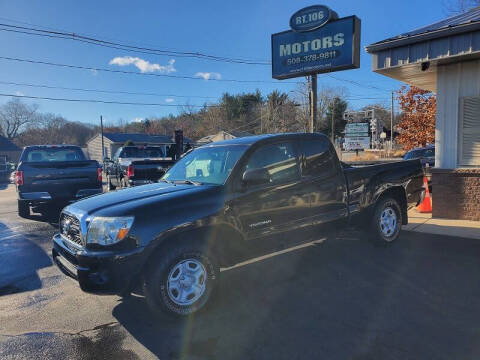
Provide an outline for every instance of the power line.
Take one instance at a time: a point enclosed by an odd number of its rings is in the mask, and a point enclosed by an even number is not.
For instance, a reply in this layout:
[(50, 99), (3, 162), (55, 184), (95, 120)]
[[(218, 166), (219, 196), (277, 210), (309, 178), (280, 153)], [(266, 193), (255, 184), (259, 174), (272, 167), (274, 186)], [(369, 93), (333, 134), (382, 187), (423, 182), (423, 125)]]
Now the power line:
[[(0, 94), (0, 96), (9, 96), (21, 98), (27, 98), (45, 100), (80, 102), (100, 103), (111, 104), (131, 105), (154, 106), (168, 106), (172, 107), (177, 106), (183, 106), (187, 107), (190, 106), (202, 108), (203, 107), (219, 107), (224, 105), (222, 104), (209, 105), (207, 104), (202, 105), (180, 104), (168, 104), (154, 103), (132, 102), (111, 101), (92, 99), (79, 99), (57, 98), (33, 96), (10, 94)], [(43, 88), (55, 89), (74, 90), (90, 92), (115, 93), (125, 94), (142, 95), (162, 96), (183, 97), (190, 97), (187, 96), (168, 94), (163, 95), (151, 93), (141, 93), (129, 92), (115, 91), (92, 89), (83, 89), (77, 88), (57, 87), (53, 86), (32, 84), (0, 81), (0, 84), (6, 84), (22, 86), (40, 87)], [(350, 98), (346, 97), (343, 99), (352, 101), (361, 100), (370, 100), (368, 99), (386, 100), (382, 98)], [(248, 100), (247, 98), (246, 102), (259, 102), (256, 100)], [(203, 98), (200, 96), (192, 96), (192, 97)], [(203, 97), (206, 98), (216, 98), (214, 97)]]
[(143, 92), (135, 92), (121, 91), (111, 90), (97, 89), (75, 88), (56, 86), (54, 86), (39, 84), (24, 83), (14, 82), (0, 81), (0, 84), (10, 85), (31, 87), (40, 88), (54, 89), (75, 91), (104, 93), (134, 95), (150, 96), (167, 97), (192, 98), (215, 99), (218, 97), (210, 96), (186, 95), (167, 94), (163, 94)]
[(330, 74), (325, 74), (329, 77), (338, 81), (342, 81), (345, 82), (361, 87), (368, 88), (384, 92), (388, 91), (389, 92), (392, 90), (383, 89), (373, 85), (362, 84), (362, 83), (352, 80), (347, 79), (339, 78)]
[(12, 94), (0, 93), (0, 96), (5, 97), (23, 98), (43, 100), (56, 101), (75, 102), (98, 103), (108, 104), (127, 105), (150, 106), (175, 107), (183, 106), (186, 107), (194, 107), (198, 108), (209, 107), (217, 107), (220, 105), (202, 105), (180, 104), (169, 104), (153, 103), (133, 102), (111, 101), (95, 99), (81, 99), (61, 98), (47, 97), (33, 96)]
[[(38, 88), (54, 89), (74, 91), (88, 92), (99, 93), (116, 94), (135, 95), (148, 96), (167, 97), (190, 98), (213, 99), (220, 98), (213, 96), (187, 95), (170, 94), (166, 94), (143, 92), (134, 92), (115, 90), (99, 89), (77, 88), (58, 86), (49, 85), (41, 84), (36, 84), (20, 82), (16, 82), (6, 81), (0, 80), (0, 84), (31, 87)], [(350, 100), (354, 101), (359, 100), (389, 100), (388, 98), (374, 97), (358, 97), (354, 95), (352, 97), (348, 96), (342, 98), (346, 100)], [(256, 102), (256, 99), (251, 101)]]
[[(6, 81), (0, 80), (0, 84), (31, 87), (38, 88), (54, 89), (85, 92), (100, 93), (114, 94), (137, 95), (146, 96), (169, 97), (189, 98), (212, 99), (222, 98), (220, 97), (209, 96), (191, 95), (165, 94), (142, 92), (132, 92), (116, 90), (97, 89), (79, 88), (75, 88), (59, 86), (48, 85), (42, 84), (36, 84), (20, 82), (16, 82)], [(387, 100), (387, 98), (371, 97), (351, 97), (347, 96), (342, 99), (354, 101), (361, 100)], [(251, 100), (250, 102), (259, 102), (256, 100)], [(249, 102), (247, 98), (245, 101)]]
[[(119, 42), (101, 39), (72, 32), (57, 30), (47, 30), (38, 28), (38, 25), (2, 18), (0, 18), (7, 21), (30, 25), (30, 27), (0, 23), (0, 31), (6, 31), (53, 38), (58, 38), (78, 41), (100, 46), (122, 50), (139, 52), (149, 54), (164, 56), (192, 57), (209, 60), (254, 65), (271, 65), (271, 62), (266, 60), (258, 60), (235, 58), (214, 55), (198, 52), (170, 50), (137, 46)], [(365, 88), (382, 91), (390, 91), (376, 86), (358, 82), (353, 80), (339, 78), (330, 74), (325, 74), (330, 78)], [(250, 82), (264, 82), (266, 81), (216, 79), (210, 79), (208, 80), (223, 81)], [(179, 77), (180, 78), (199, 79), (195, 77)], [(160, 74), (144, 74), (147, 75), (155, 75), (160, 76)], [(100, 71), (105, 71), (100, 69), (94, 69)], [(289, 83), (299, 83), (297, 82), (286, 82)], [(178, 77), (170, 75), (169, 77)], [(270, 82), (274, 84), (279, 82)], [(36, 28), (31, 26), (37, 26)]]
[(6, 31), (51, 38), (58, 38), (83, 42), (98, 46), (118, 49), (163, 56), (173, 56), (199, 58), (200, 59), (224, 62), (252, 65), (270, 65), (270, 62), (266, 61), (261, 61), (249, 59), (235, 58), (220, 56), (198, 52), (169, 50), (143, 47), (117, 42), (91, 37), (72, 32), (46, 30), (32, 27), (20, 26), (0, 23), (1, 31)]
[(230, 131), (234, 131), (236, 130), (243, 129), (240, 131), (246, 131), (242, 128), (247, 128), (254, 125), (259, 125), (257, 122), (262, 120), (262, 116), (260, 116), (260, 117), (246, 124), (244, 124), (241, 126), (231, 129), (230, 130)]
[[(140, 76), (147, 76), (162, 77), (179, 79), (198, 80), (206, 80), (200, 77), (181, 75), (160, 74), (152, 73), (146, 73), (122, 70), (118, 70), (94, 67), (83, 66), (77, 65), (58, 63), (36, 60), (19, 58), (0, 56), (0, 59), (11, 61), (23, 62), (53, 66), (60, 67), (78, 69), (85, 70), (106, 72), (113, 73), (128, 74)], [(229, 82), (244, 83), (263, 83), (286, 84), (298, 84), (302, 82), (282, 82), (278, 81), (258, 80), (250, 80), (228, 79), (220, 79), (212, 78), (205, 81)]]

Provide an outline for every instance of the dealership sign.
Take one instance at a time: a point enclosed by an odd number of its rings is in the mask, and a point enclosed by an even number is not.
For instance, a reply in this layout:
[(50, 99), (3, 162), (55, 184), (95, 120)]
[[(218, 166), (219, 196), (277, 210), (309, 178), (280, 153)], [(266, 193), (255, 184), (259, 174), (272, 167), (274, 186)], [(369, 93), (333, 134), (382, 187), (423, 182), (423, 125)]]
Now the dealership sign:
[(325, 6), (317, 5), (298, 10), (290, 19), (291, 30), (275, 34), (271, 36), (272, 56), (272, 78), (283, 79), (308, 75), (358, 68), (360, 64), (360, 19), (354, 16), (337, 19), (337, 14)]

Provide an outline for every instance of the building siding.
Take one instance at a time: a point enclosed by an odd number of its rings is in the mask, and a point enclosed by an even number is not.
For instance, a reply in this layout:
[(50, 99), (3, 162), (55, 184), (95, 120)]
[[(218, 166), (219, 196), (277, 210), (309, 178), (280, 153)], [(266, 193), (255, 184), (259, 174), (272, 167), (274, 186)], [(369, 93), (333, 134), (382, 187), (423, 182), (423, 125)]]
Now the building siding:
[[(103, 163), (102, 149), (101, 142), (101, 138), (100, 134), (96, 135), (87, 142), (87, 149), (89, 158), (93, 160), (97, 160), (98, 162)], [(124, 145), (124, 142), (120, 142), (114, 143), (104, 135), (104, 139), (105, 155), (107, 157), (112, 158), (118, 148)], [(147, 142), (143, 142), (142, 145), (145, 146), (157, 146), (161, 147), (165, 155), (167, 152), (167, 145), (173, 144), (173, 142), (168, 144), (157, 143)]]
[(22, 150), (17, 150), (19, 151), (0, 151), (0, 157), (6, 156), (7, 162), (9, 162), (18, 163)]
[[(89, 158), (93, 160), (97, 160), (98, 162), (103, 163), (102, 148), (102, 140), (100, 135), (96, 135), (95, 137), (88, 141), (87, 146)], [(104, 137), (104, 145), (106, 149), (106, 153), (105, 156), (110, 157), (112, 156), (110, 147), (111, 141), (108, 139)]]
[(456, 168), (458, 163), (458, 147), (460, 103), (460, 98), (468, 96), (480, 96), (480, 60), (447, 65), (438, 67), (437, 78), (437, 103), (436, 126), (435, 143), (436, 141), (436, 157), (435, 161), (436, 167), (450, 169)]
[(372, 53), (373, 59), (373, 69), (374, 71), (391, 67), (408, 64), (412, 64), (427, 61), (432, 61), (460, 55), (472, 54), (480, 52), (480, 31), (463, 34), (420, 42), (415, 44), (401, 46), (390, 49), (386, 49)]

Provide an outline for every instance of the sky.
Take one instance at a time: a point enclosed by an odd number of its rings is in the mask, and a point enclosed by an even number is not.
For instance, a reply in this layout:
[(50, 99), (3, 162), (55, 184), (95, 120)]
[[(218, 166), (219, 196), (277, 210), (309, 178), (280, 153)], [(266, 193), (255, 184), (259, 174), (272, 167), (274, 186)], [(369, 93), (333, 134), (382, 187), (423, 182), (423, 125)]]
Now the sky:
[[(179, 113), (185, 104), (199, 106), (205, 103), (214, 103), (225, 91), (233, 94), (260, 90), (264, 95), (276, 89), (285, 92), (295, 91), (298, 85), (294, 82), (303, 78), (280, 81), (272, 79), (270, 65), (236, 64), (170, 55), (162, 56), (102, 47), (70, 40), (41, 37), (4, 31), (0, 31), (0, 57), (7, 57), (150, 74), (161, 74), (191, 77), (195, 79), (185, 79), (116, 73), (59, 67), (0, 59), (0, 94), (13, 94), (31, 96), (161, 104), (161, 106), (78, 103), (32, 99), (23, 101), (39, 105), (39, 111), (58, 114), (72, 121), (98, 123), (101, 114), (108, 124), (121, 119), (128, 121)], [(5, 0), (0, 2), (0, 23), (5, 24), (63, 31), (144, 47), (191, 52), (199, 52), (220, 56), (268, 61), (271, 57), (270, 34), (289, 29), (289, 18), (296, 10), (318, 3), (310, 1), (259, 0), (227, 1), (109, 1), (59, 1)], [(371, 72), (371, 56), (363, 50), (366, 45), (430, 24), (446, 17), (444, 0), (404, 1), (342, 0), (324, 0), (321, 4), (327, 5), (341, 17), (355, 15), (362, 20), (360, 69), (337, 72), (333, 76), (346, 81), (335, 80), (324, 75), (318, 75), (319, 86), (344, 87), (349, 100), (349, 107), (354, 110), (371, 103), (382, 103), (389, 106), (390, 92), (399, 88), (402, 83)], [(146, 95), (100, 93), (5, 84), (9, 83), (154, 94)], [(257, 83), (245, 83), (217, 81), (211, 79), (233, 79), (262, 81)], [(10, 98), (0, 96), (0, 105)], [(360, 82), (362, 86), (354, 85), (348, 81)]]

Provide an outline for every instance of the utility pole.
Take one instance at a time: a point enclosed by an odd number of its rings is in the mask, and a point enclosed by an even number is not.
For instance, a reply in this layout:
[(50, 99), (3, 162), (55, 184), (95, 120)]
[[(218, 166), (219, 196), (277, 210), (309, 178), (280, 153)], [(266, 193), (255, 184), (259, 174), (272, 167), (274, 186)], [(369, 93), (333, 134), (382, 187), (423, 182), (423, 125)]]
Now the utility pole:
[(390, 149), (392, 152), (393, 148), (393, 129), (394, 111), (394, 93), (392, 90), (391, 95), (391, 128), (390, 145)]
[(260, 105), (260, 122), (261, 130), (260, 134), (263, 134), (263, 105)]
[(315, 130), (315, 126), (317, 115), (317, 74), (313, 74), (311, 77), (311, 97), (310, 95), (311, 103), (311, 113), (310, 124), (309, 129), (312, 134)]
[(334, 99), (332, 101), (332, 108), (331, 125), (331, 141), (333, 145), (334, 143), (334, 134), (335, 128), (334, 119), (335, 107), (336, 97), (334, 97)]
[(101, 132), (101, 138), (102, 154), (102, 163), (103, 163), (105, 156), (104, 144), (103, 127), (103, 117), (101, 114), (100, 118)]

